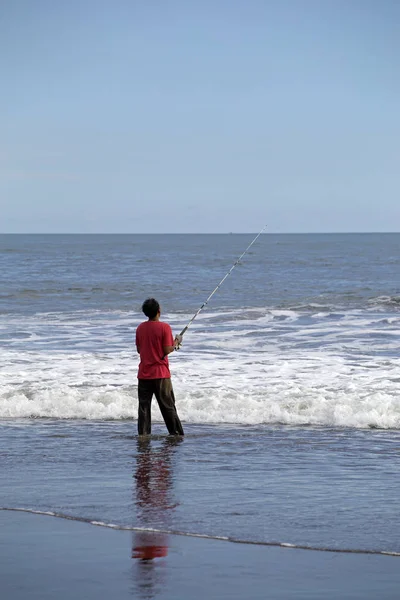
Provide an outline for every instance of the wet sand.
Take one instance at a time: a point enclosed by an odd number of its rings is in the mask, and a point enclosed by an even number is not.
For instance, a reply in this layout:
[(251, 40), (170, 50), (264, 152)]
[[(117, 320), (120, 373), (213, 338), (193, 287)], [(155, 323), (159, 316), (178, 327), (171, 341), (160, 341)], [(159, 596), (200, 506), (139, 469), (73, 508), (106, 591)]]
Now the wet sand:
[(24, 600), (115, 599), (122, 600), (135, 598), (175, 600), (182, 599), (200, 600), (206, 597), (216, 599), (320, 599), (398, 600), (400, 587), (400, 558), (370, 555), (354, 555), (245, 545), (206, 539), (125, 531), (116, 531), (83, 523), (44, 516), (0, 511), (0, 575), (2, 600)]

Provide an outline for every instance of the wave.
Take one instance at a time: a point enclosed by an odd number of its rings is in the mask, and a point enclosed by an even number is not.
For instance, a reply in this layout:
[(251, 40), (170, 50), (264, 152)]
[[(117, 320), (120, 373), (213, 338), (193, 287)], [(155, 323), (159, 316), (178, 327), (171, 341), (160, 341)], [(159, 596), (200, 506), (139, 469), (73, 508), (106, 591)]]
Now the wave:
[[(34, 286), (8, 290), (0, 293), (0, 301), (2, 305), (2, 312), (11, 315), (16, 314), (25, 308), (28, 301), (35, 300), (36, 309), (34, 314), (38, 317), (48, 311), (56, 315), (61, 306), (65, 306), (64, 312), (84, 312), (85, 308), (79, 310), (78, 305), (83, 302), (93, 311), (96, 307), (96, 303), (101, 302), (99, 308), (103, 313), (118, 312), (127, 314), (132, 312), (127, 305), (128, 299), (134, 297), (137, 291), (131, 283), (86, 285), (69, 283), (63, 286), (58, 285), (57, 282), (49, 282), (48, 286)], [(356, 290), (353, 292), (306, 298), (297, 302), (283, 296), (274, 303), (254, 307), (244, 306), (228, 308), (222, 307), (212, 310), (215, 315), (222, 317), (228, 312), (239, 314), (246, 311), (250, 312), (291, 310), (302, 316), (307, 316), (317, 313), (347, 313), (355, 310), (396, 312), (400, 310), (400, 294), (371, 296), (364, 294), (359, 294)], [(198, 304), (194, 304), (190, 311), (190, 318), (198, 308)], [(177, 314), (187, 314), (187, 308), (178, 308)], [(75, 311), (68, 311), (73, 301), (75, 307)], [(180, 302), (173, 302), (179, 307)]]
[(11, 298), (15, 299), (33, 296), (41, 297), (45, 298), (47, 296), (58, 295), (62, 296), (64, 294), (70, 295), (71, 292), (75, 294), (104, 294), (109, 293), (130, 294), (134, 292), (134, 288), (130, 285), (111, 286), (107, 285), (103, 286), (97, 285), (95, 286), (67, 285), (62, 287), (56, 286), (52, 287), (22, 288), (11, 293), (1, 294), (0, 298)]
[[(301, 302), (288, 306), (289, 309), (303, 313), (326, 312), (332, 312), (339, 311), (341, 312), (367, 309), (388, 310), (400, 310), (400, 295), (392, 295), (388, 296), (384, 295), (376, 296), (368, 298), (362, 295), (357, 296), (357, 290), (353, 293), (351, 292), (338, 296), (333, 300), (333, 298), (327, 298), (325, 302), (320, 300), (316, 301)], [(282, 306), (286, 306), (284, 303)]]
[(382, 308), (382, 309), (386, 308), (396, 309), (400, 310), (400, 295), (394, 295), (390, 296), (380, 296), (369, 299), (368, 302), (369, 305), (374, 308)]
[[(186, 423), (279, 424), (369, 428), (400, 429), (400, 399), (398, 393), (400, 372), (398, 316), (365, 311), (323, 312), (318, 304), (308, 316), (292, 309), (247, 308), (201, 313), (185, 336), (182, 350), (171, 357), (170, 363), (180, 416)], [(135, 419), (137, 410), (136, 376), (138, 361), (134, 348), (134, 331), (141, 318), (138, 312), (75, 311), (70, 313), (45, 313), (24, 318), (1, 318), (0, 418), (117, 419)], [(176, 312), (165, 316), (176, 333), (192, 315)], [(161, 417), (155, 405), (154, 417), (161, 422)]]
[(301, 544), (295, 544), (287, 542), (255, 540), (237, 538), (229, 536), (216, 536), (192, 532), (187, 532), (179, 530), (129, 526), (96, 520), (53, 511), (45, 511), (21, 507), (0, 507), (0, 511), (11, 512), (20, 512), (35, 515), (39, 515), (85, 523), (90, 525), (122, 531), (130, 531), (140, 533), (173, 535), (205, 539), (240, 544), (272, 547), (276, 547), (335, 553), (358, 554), (381, 555), (399, 557), (400, 553), (396, 551), (353, 548), (338, 548), (323, 546), (316, 546)]
[[(272, 382), (268, 384), (253, 383), (246, 391), (234, 388), (232, 384), (228, 387), (188, 386), (177, 376), (174, 382), (178, 410), (183, 422), (191, 424), (216, 424), (261, 425), (273, 424), (363, 428), (400, 429), (400, 402), (394, 390), (378, 391), (367, 393), (353, 384), (341, 390), (318, 386), (313, 389), (297, 382)], [(86, 387), (73, 387), (65, 385), (56, 385), (46, 389), (25, 388), (14, 390), (0, 388), (0, 419), (40, 418), (94, 420), (115, 420), (136, 419), (138, 402), (136, 385)], [(153, 418), (155, 422), (163, 422), (156, 401), (153, 405)]]

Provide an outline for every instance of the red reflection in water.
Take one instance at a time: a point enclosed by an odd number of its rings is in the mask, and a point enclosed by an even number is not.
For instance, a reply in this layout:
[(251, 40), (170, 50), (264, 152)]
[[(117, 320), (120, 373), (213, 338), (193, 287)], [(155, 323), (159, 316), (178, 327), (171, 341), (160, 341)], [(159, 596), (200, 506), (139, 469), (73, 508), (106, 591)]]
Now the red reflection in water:
[[(169, 513), (178, 505), (173, 496), (173, 482), (172, 457), (174, 452), (183, 439), (176, 436), (169, 436), (160, 444), (150, 438), (138, 438), (136, 471), (134, 477), (136, 481), (135, 493), (136, 497), (135, 502), (137, 507), (139, 526), (153, 528), (167, 528), (169, 524)], [(134, 534), (132, 550), (132, 558), (146, 561), (167, 556), (168, 552), (168, 535), (156, 532), (138, 532)]]

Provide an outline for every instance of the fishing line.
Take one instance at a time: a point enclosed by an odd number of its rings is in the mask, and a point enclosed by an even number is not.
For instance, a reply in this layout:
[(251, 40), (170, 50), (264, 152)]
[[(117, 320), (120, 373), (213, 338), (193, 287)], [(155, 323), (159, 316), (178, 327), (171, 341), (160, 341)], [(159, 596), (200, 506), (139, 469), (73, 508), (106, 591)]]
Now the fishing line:
[[(266, 228), (267, 226), (266, 224), (262, 229), (252, 241), (245, 250), (237, 259), (230, 269), (211, 293), (205, 301), (200, 307), (194, 315), (180, 333), (179, 336), (181, 339), (185, 333), (195, 319), (205, 307), (214, 294), (216, 293), (223, 283), (232, 272), (236, 266), (241, 260), (249, 250)], [(180, 340), (178, 347), (178, 349), (181, 342)]]

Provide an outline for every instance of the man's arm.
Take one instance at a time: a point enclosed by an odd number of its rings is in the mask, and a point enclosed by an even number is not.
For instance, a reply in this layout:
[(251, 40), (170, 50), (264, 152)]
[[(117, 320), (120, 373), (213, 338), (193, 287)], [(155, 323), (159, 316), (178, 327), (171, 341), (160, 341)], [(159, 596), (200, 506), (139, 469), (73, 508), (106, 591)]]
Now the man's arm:
[(163, 346), (163, 349), (164, 357), (166, 356), (175, 350), (175, 346), (174, 345), (172, 346)]
[(138, 332), (136, 329), (135, 340), (136, 346), (138, 354), (140, 354), (140, 350), (139, 339)]
[(164, 357), (165, 356), (169, 354), (179, 347), (182, 342), (182, 337), (176, 334), (173, 345), (169, 345), (163, 346)]

